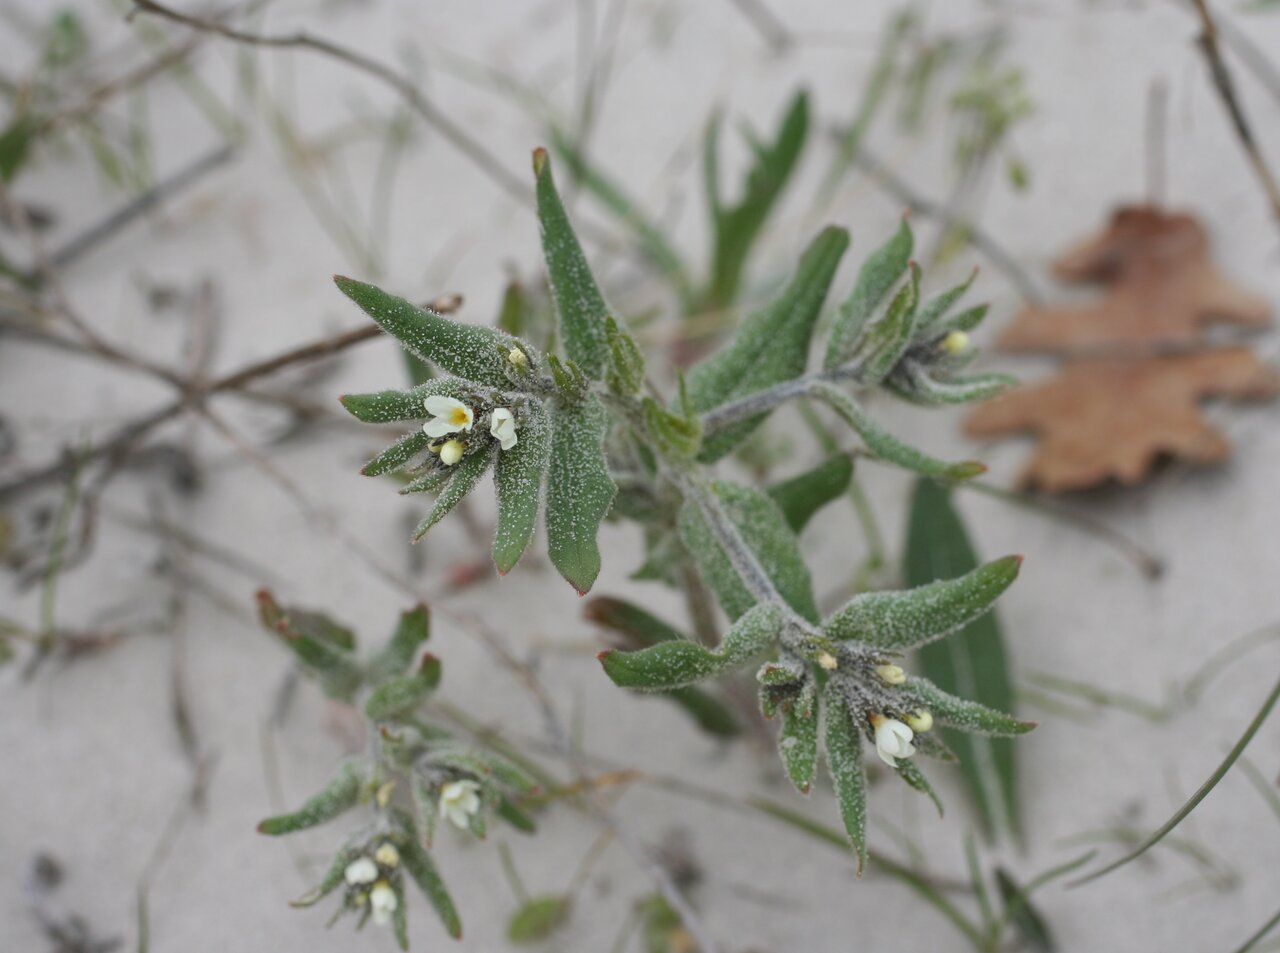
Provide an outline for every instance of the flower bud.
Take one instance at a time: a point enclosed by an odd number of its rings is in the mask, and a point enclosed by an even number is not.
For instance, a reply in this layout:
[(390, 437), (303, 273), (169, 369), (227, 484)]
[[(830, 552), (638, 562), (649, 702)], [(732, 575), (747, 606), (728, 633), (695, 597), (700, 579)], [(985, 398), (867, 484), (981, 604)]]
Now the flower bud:
[(838, 667), (838, 661), (835, 656), (823, 650), (817, 658), (817, 663), (823, 670), (832, 671)]
[(898, 685), (903, 684), (906, 680), (906, 675), (904, 670), (896, 664), (887, 663), (876, 666), (874, 670), (877, 675), (887, 684), (892, 685)]
[(519, 370), (525, 370), (528, 366), (528, 358), (524, 351), (518, 347), (512, 347), (507, 356), (509, 363)]
[(465, 448), (463, 444), (458, 440), (454, 439), (450, 439), (441, 446), (439, 453), (440, 459), (443, 464), (447, 466), (452, 466), (458, 463), (462, 459)]
[(944, 337), (939, 344), (940, 349), (946, 353), (952, 355), (957, 355), (965, 351), (969, 345), (969, 335), (963, 331), (957, 330), (953, 330)]
[(374, 858), (377, 863), (385, 867), (396, 867), (399, 862), (399, 854), (397, 849), (391, 842), (385, 842), (375, 851)]
[(933, 716), (928, 710), (920, 709), (903, 717), (905, 722), (916, 734), (927, 732), (933, 727)]

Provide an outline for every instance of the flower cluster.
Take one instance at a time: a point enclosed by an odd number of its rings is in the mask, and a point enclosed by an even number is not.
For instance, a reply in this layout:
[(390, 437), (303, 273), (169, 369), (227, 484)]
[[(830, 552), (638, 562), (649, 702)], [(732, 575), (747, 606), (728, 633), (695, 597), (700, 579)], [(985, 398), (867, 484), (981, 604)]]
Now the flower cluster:
[[(423, 425), (423, 432), (434, 441), (429, 448), (437, 454), (444, 466), (453, 466), (461, 460), (466, 450), (464, 441), (453, 435), (471, 433), (475, 422), (475, 413), (472, 407), (453, 397), (436, 394), (425, 397), (424, 406), (430, 417)], [(511, 409), (497, 406), (489, 414), (489, 435), (496, 440), (503, 451), (508, 451), (517, 445), (516, 418)]]
[(383, 841), (370, 853), (362, 853), (347, 864), (343, 872), (343, 879), (347, 885), (346, 906), (361, 909), (379, 925), (389, 924), (393, 915), (399, 906), (399, 892), (397, 888), (399, 873), (400, 855), (394, 844), (389, 841)]

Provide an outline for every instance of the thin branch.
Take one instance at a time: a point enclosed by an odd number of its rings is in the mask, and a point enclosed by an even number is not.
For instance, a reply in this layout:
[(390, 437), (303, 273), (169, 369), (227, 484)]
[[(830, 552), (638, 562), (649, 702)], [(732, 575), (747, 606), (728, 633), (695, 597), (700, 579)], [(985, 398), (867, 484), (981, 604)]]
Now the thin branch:
[(215, 34), (246, 45), (262, 47), (303, 49), (329, 56), (379, 80), (403, 97), (407, 104), (446, 139), (473, 161), (484, 173), (515, 199), (526, 205), (531, 203), (531, 190), (523, 179), (513, 174), (481, 142), (443, 113), (421, 92), (416, 82), (375, 59), (331, 41), (301, 31), (279, 35), (256, 34), (235, 29), (219, 21), (182, 13), (153, 0), (135, 0), (130, 18), (139, 13), (150, 14), (195, 29)]
[(1237, 137), (1263, 189), (1274, 217), (1280, 222), (1280, 185), (1262, 155), (1251, 126), (1240, 102), (1233, 77), (1221, 53), (1217, 26), (1205, 0), (1192, 0), (1200, 19), (1202, 32), (1197, 42), (1207, 61), (1212, 82), (1231, 120)]

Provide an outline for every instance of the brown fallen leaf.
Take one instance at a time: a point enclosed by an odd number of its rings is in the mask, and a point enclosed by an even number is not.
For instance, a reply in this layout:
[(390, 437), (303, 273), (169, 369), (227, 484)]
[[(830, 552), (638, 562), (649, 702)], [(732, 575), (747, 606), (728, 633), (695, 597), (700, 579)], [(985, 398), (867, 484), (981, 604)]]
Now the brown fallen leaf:
[(1067, 354), (1116, 348), (1191, 343), (1208, 324), (1225, 323), (1256, 330), (1269, 324), (1268, 302), (1234, 285), (1214, 267), (1208, 256), (1208, 238), (1202, 226), (1189, 214), (1168, 213), (1151, 206), (1126, 206), (1116, 210), (1106, 230), (1078, 245), (1055, 263), (1055, 276), (1067, 283), (1104, 283), (1108, 290), (1095, 304), (1078, 307), (1038, 307), (1025, 310), (1001, 333), (996, 346), (1007, 351), (1039, 351)]
[(1219, 463), (1229, 454), (1229, 441), (1202, 416), (1198, 404), (1204, 398), (1263, 399), (1280, 393), (1280, 373), (1262, 363), (1248, 348), (1228, 347), (1172, 356), (1069, 361), (1051, 380), (1007, 392), (979, 406), (964, 424), (969, 435), (984, 437), (1031, 431), (1039, 436), (1038, 448), (1020, 478), (1020, 484), (1056, 493), (1093, 487), (1112, 479), (1129, 486), (1140, 481), (1160, 457), (1168, 456), (1198, 464)]

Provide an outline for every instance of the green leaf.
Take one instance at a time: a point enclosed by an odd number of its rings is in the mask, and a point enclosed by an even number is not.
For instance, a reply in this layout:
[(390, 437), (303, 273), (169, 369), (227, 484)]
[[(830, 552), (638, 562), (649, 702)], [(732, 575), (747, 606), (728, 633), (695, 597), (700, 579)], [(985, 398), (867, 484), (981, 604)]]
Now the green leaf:
[[(831, 226), (819, 234), (804, 252), (792, 280), (777, 299), (745, 320), (732, 344), (690, 370), (688, 378), (689, 395), (693, 408), (703, 413), (723, 404), (800, 376), (806, 368), (811, 336), (840, 261), (849, 242), (848, 232)], [(701, 457), (708, 462), (721, 458), (744, 440), (765, 419), (767, 413), (725, 428), (705, 440)]]
[(857, 280), (848, 298), (842, 303), (828, 341), (824, 366), (830, 370), (842, 365), (856, 353), (869, 320), (885, 296), (906, 272), (913, 248), (913, 237), (905, 215), (895, 235), (869, 255), (861, 267)]
[(365, 704), (365, 714), (371, 719), (377, 721), (403, 718), (416, 712), (438, 686), (441, 675), (441, 668), (438, 660), (429, 654), (424, 657), (420, 671), (415, 674), (392, 677), (384, 681), (371, 692)]
[(376, 683), (386, 678), (404, 673), (412, 663), (419, 647), (428, 640), (430, 633), (430, 618), (428, 606), (420, 604), (402, 614), (394, 631), (386, 644), (370, 663), (369, 668), (371, 682)]
[(452, 468), (452, 473), (429, 513), (416, 528), (412, 537), (413, 543), (418, 541), (473, 490), (492, 464), (497, 450), (496, 445), (488, 445), (475, 450)]
[(858, 379), (868, 386), (878, 386), (899, 363), (915, 338), (920, 278), (920, 269), (912, 262), (910, 266), (910, 279), (894, 297), (882, 318), (870, 325), (857, 353), (862, 362), (862, 369)]
[(936, 808), (940, 817), (944, 816), (944, 808), (942, 802), (917, 764), (910, 760), (903, 758), (897, 759), (896, 772), (903, 781), (916, 790), (928, 796)]
[(623, 396), (629, 396), (638, 393), (644, 381), (645, 364), (643, 354), (633, 338), (612, 316), (606, 318), (606, 335), (609, 348), (609, 361), (605, 376), (606, 382), (612, 391)]
[(660, 452), (665, 456), (683, 460), (690, 460), (697, 456), (702, 446), (702, 430), (700, 417), (695, 416), (683, 416), (669, 411), (647, 395), (642, 400), (642, 412), (649, 435)]
[(893, 651), (912, 649), (953, 633), (984, 614), (1017, 577), (1022, 560), (1021, 556), (1009, 556), (986, 564), (956, 579), (937, 581), (901, 591), (864, 593), (855, 597), (826, 621), (823, 626), (824, 633), (834, 639), (855, 639), (873, 647)]
[(381, 327), (419, 358), (431, 362), (449, 374), (493, 387), (510, 388), (512, 381), (508, 374), (507, 354), (515, 346), (527, 347), (511, 336), (492, 328), (455, 322), (413, 305), (372, 285), (341, 276), (334, 276), (337, 287)]
[(819, 509), (842, 496), (848, 487), (853, 474), (853, 462), (847, 454), (835, 454), (811, 470), (768, 487), (766, 491), (782, 511), (788, 524), (795, 533), (799, 534), (811, 518)]
[(500, 796), (495, 810), (498, 815), (518, 830), (524, 833), (536, 833), (537, 826), (532, 817), (517, 807), (505, 796)]
[(350, 848), (344, 848), (337, 852), (320, 883), (298, 899), (290, 902), (290, 907), (305, 908), (313, 906), (344, 883), (344, 875), (346, 867), (354, 860), (358, 852)]
[(364, 677), (354, 651), (354, 634), (323, 614), (279, 605), (269, 591), (261, 590), (257, 595), (260, 618), (267, 629), (280, 636), (295, 655), (307, 673), (316, 677), (325, 693), (331, 698), (350, 701)]
[(549, 157), (543, 148), (534, 151), (533, 164), (536, 181), (536, 202), (547, 272), (559, 319), (560, 335), (567, 354), (591, 379), (601, 380), (608, 360), (608, 345), (605, 322), (610, 312), (598, 288), (588, 263), (555, 187)]
[[(993, 711), (1003, 722), (987, 717), (978, 702), (1006, 712), (1013, 709), (1013, 688), (1006, 662), (1002, 635), (996, 615), (991, 612), (973, 620), (959, 634), (924, 647), (918, 656), (923, 673), (939, 687), (929, 685), (921, 695), (922, 680), (911, 680), (911, 686), (940, 724), (950, 723), (969, 732), (984, 724), (1018, 734), (1029, 726)], [(910, 511), (903, 578), (910, 585), (917, 586), (971, 572), (979, 564), (946, 488), (922, 479), (916, 483)], [(990, 739), (943, 728), (941, 736), (960, 758), (960, 770), (983, 827), (989, 837), (1004, 829), (1017, 838), (1020, 829), (1015, 752), (1011, 741)], [(976, 700), (973, 704), (943, 695), (943, 690)]]
[(367, 463), (361, 470), (361, 474), (367, 476), (376, 476), (395, 471), (406, 465), (416, 455), (426, 450), (432, 440), (422, 430), (415, 430), (402, 438)]
[(824, 694), (824, 706), (826, 725), (824, 744), (828, 766), (834, 785), (845, 829), (858, 856), (858, 873), (862, 872), (866, 864), (868, 853), (866, 834), (867, 819), (866, 800), (866, 777), (863, 761), (861, 734), (843, 698), (829, 684)]
[(857, 432), (870, 452), (891, 463), (927, 476), (932, 476), (950, 480), (962, 480), (971, 478), (985, 472), (986, 468), (982, 463), (971, 461), (952, 464), (930, 456), (904, 443), (872, 420), (856, 400), (832, 384), (820, 382), (810, 388), (809, 395), (828, 404)]
[(599, 572), (601, 563), (597, 539), (599, 526), (611, 505), (617, 489), (605, 465), (603, 442), (608, 423), (606, 411), (598, 399), (592, 395), (579, 407), (557, 406), (552, 413), (550, 465), (548, 479), (546, 522), (549, 557), (564, 578), (582, 595), (590, 590)]
[(474, 399), (474, 388), (468, 386), (467, 382), (456, 378), (444, 378), (428, 381), (410, 390), (387, 390), (371, 393), (342, 395), (340, 401), (346, 410), (362, 422), (378, 424), (415, 420), (424, 420), (427, 416), (424, 403), (426, 397), (439, 394), (467, 402)]
[(339, 816), (358, 802), (364, 779), (356, 766), (348, 763), (343, 765), (337, 774), (324, 789), (308, 800), (296, 812), (272, 817), (262, 821), (257, 828), (260, 833), (277, 836), (317, 826)]
[[(819, 618), (809, 569), (800, 553), (797, 540), (779, 506), (763, 493), (753, 488), (726, 482), (717, 482), (711, 487), (730, 521), (735, 525), (743, 541), (754, 554), (784, 600), (801, 616), (816, 624)], [(755, 604), (755, 599), (742, 581), (729, 556), (724, 550), (695, 501), (686, 501), (679, 514), (680, 532), (687, 548), (728, 616), (735, 620)]]
[(449, 934), (456, 939), (462, 937), (462, 925), (455, 906), (430, 856), (412, 835), (412, 825), (407, 819), (403, 822), (410, 828), (409, 835), (397, 844), (403, 866), (422, 891), (435, 910)]
[(407, 906), (404, 893), (403, 880), (396, 879), (391, 882), (391, 887), (396, 900), (396, 906), (392, 913), (392, 925), (397, 944), (401, 950), (405, 951), (409, 950), (409, 944), (407, 926)]
[(723, 205), (718, 183), (718, 145), (720, 126), (719, 115), (708, 124), (704, 142), (704, 169), (714, 237), (711, 273), (701, 306), (693, 311), (724, 309), (733, 304), (737, 297), (744, 268), (751, 250), (796, 167), (807, 137), (809, 122), (808, 95), (801, 90), (791, 101), (772, 144), (750, 142), (754, 160), (749, 168), (742, 197), (733, 207)]
[[(672, 641), (689, 641), (685, 635), (640, 607), (621, 599), (610, 597), (595, 597), (585, 606), (584, 615), (593, 622), (624, 636), (632, 647), (641, 648)], [(732, 710), (718, 697), (694, 686), (669, 691), (664, 696), (684, 709), (705, 732), (720, 737), (731, 737), (740, 733), (741, 727)]]
[(660, 691), (683, 687), (728, 669), (739, 666), (772, 649), (782, 627), (781, 609), (775, 604), (763, 604), (751, 608), (734, 623), (717, 649), (711, 650), (695, 643), (683, 641), (667, 641), (636, 652), (604, 651), (598, 657), (608, 675), (618, 686), (647, 691)]
[(572, 908), (572, 897), (565, 895), (548, 895), (528, 899), (512, 914), (507, 925), (507, 939), (514, 943), (532, 943), (549, 939), (567, 922)]
[(17, 116), (0, 135), (0, 180), (10, 184), (25, 164), (30, 152), (30, 148), (34, 140), (36, 124), (30, 115), (25, 114)]
[(887, 386), (898, 395), (913, 402), (930, 406), (969, 403), (988, 399), (1006, 390), (1018, 382), (1012, 375), (1000, 373), (988, 373), (950, 377), (939, 379), (932, 377), (925, 368), (914, 364), (904, 371), (905, 381), (897, 377), (891, 379)]
[[(971, 287), (978, 273), (976, 267), (965, 281), (935, 296), (920, 307), (917, 322), (918, 335), (927, 335), (944, 320), (948, 311)], [(986, 306), (979, 306), (985, 314)], [(943, 331), (940, 336), (946, 336)]]
[(806, 712), (798, 703), (784, 710), (778, 741), (779, 752), (787, 774), (794, 786), (802, 793), (808, 794), (815, 773), (817, 760), (818, 724), (819, 720), (817, 706), (810, 706)]
[(1025, 892), (1005, 869), (996, 867), (995, 878), (1002, 902), (1006, 921), (1013, 924), (1033, 949), (1046, 953), (1052, 953), (1056, 948), (1051, 931), (1043, 918), (1028, 900)]
[(956, 727), (963, 731), (989, 736), (1015, 736), (1024, 734), (1036, 728), (1038, 723), (1023, 721), (995, 708), (954, 695), (941, 689), (927, 678), (908, 677), (905, 689), (921, 707), (928, 708), (939, 723)]
[(492, 551), (493, 559), (499, 573), (504, 575), (518, 563), (533, 535), (541, 502), (543, 478), (549, 464), (551, 441), (550, 424), (545, 406), (539, 401), (530, 401), (517, 433), (518, 443), (509, 450), (499, 451), (495, 468), (495, 484), (498, 514), (496, 532)]

